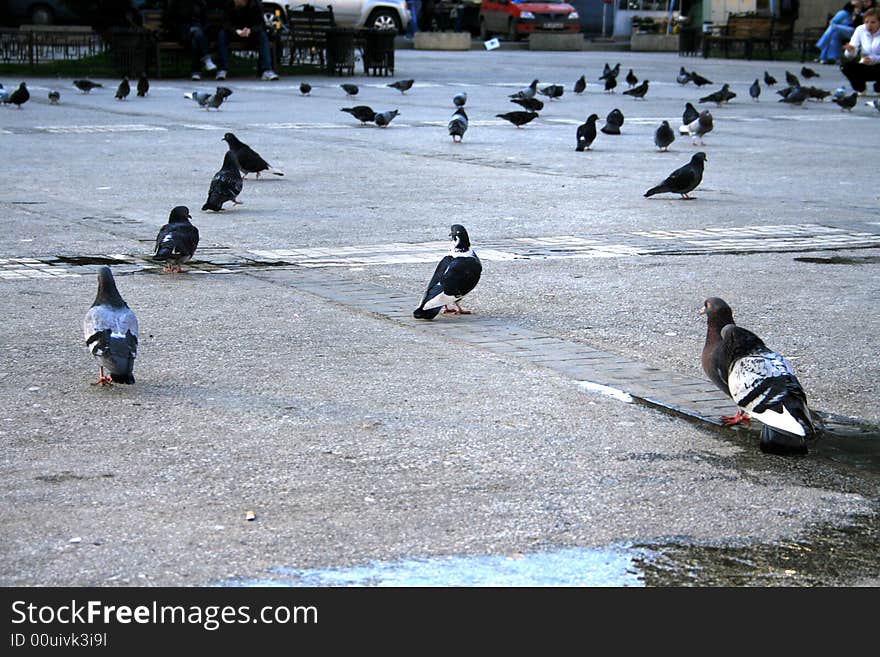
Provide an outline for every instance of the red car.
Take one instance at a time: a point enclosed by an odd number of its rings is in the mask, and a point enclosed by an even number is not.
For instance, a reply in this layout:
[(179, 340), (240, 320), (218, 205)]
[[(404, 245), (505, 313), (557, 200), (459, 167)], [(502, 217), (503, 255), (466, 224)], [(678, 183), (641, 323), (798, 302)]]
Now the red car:
[(561, 0), (546, 0), (539, 2), (524, 0), (482, 0), (480, 12), (480, 35), (483, 40), (487, 40), (494, 34), (503, 35), (512, 40), (516, 40), (535, 31), (545, 32), (576, 33), (581, 30), (579, 15), (573, 6)]

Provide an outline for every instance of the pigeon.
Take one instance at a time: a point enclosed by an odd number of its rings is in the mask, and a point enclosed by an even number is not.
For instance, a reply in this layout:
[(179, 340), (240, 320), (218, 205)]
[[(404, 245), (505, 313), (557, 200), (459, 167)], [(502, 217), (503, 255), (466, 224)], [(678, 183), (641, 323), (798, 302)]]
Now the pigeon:
[(853, 92), (853, 93), (840, 99), (834, 99), (834, 101), (839, 107), (840, 105), (842, 111), (850, 111), (854, 108), (857, 103), (858, 99), (858, 92)]
[(467, 101), (467, 92), (463, 91), (456, 94), (453, 98), (453, 103), (456, 108), (463, 108)]
[(676, 78), (676, 82), (682, 85), (686, 84), (692, 80), (691, 74), (687, 72), (685, 68), (682, 66)]
[(820, 74), (814, 70), (805, 66), (803, 66), (801, 70), (801, 74), (804, 78), (808, 79), (816, 77), (820, 77)]
[(224, 86), (217, 86), (215, 93), (220, 94), (225, 98), (230, 96), (233, 94), (233, 90), (228, 87)]
[(0, 103), (7, 103), (10, 95), (8, 90), (4, 88), (2, 84), (0, 84)]
[(413, 317), (417, 319), (434, 319), (442, 308), (444, 313), (463, 314), (471, 314), (471, 311), (464, 310), (460, 304), (462, 298), (473, 290), (479, 281), (482, 271), (481, 262), (471, 247), (468, 234), (463, 225), (453, 224), (450, 230), (450, 237), (453, 241), (451, 252), (440, 261), (430, 281), (420, 304), (413, 312)]
[(675, 139), (675, 134), (670, 126), (668, 121), (664, 120), (657, 128), (654, 135), (654, 142), (660, 151), (668, 151), (668, 147), (672, 144)]
[(397, 89), (403, 94), (407, 91), (412, 87), (414, 83), (414, 79), (406, 79), (408, 80), (397, 81), (387, 84), (386, 86)]
[(750, 97), (756, 102), (758, 102), (761, 92), (761, 88), (759, 80), (757, 77), (750, 87), (749, 90)]
[(137, 97), (145, 97), (149, 90), (150, 85), (145, 73), (142, 73), (138, 81), (136, 89), (137, 89)]
[(104, 86), (87, 79), (78, 79), (73, 81), (74, 86), (81, 90), (84, 93), (89, 93), (94, 88), (99, 88)]
[(25, 82), (21, 82), (18, 88), (11, 92), (8, 98), (5, 102), (7, 103), (16, 105), (18, 109), (21, 109), (22, 105), (28, 101), (30, 97), (30, 95)]
[(688, 126), (699, 117), (699, 111), (689, 102), (687, 102), (682, 117), (682, 124), (679, 130), (680, 133), (688, 134)]
[(299, 88), (301, 94), (304, 95), (309, 95), (312, 89), (312, 87), (309, 83), (305, 82), (301, 82)]
[(795, 86), (782, 98), (778, 101), (793, 105), (802, 105), (809, 95), (807, 91), (801, 87)]
[(602, 80), (606, 80), (609, 78), (615, 78), (619, 75), (620, 69), (620, 63), (617, 63), (613, 69), (606, 62), (603, 72), (603, 74), (597, 79)]
[(875, 99), (872, 101), (865, 101), (865, 105), (869, 107), (871, 107), (878, 111), (880, 111), (880, 99)]
[[(134, 313), (122, 298), (116, 286), (110, 267), (102, 266), (98, 272), (98, 287), (95, 299), (85, 316), (83, 322), (83, 330), (86, 346), (99, 365), (99, 379), (92, 385), (110, 385), (111, 383), (134, 384), (133, 368), (138, 346), (138, 322)], [(105, 375), (105, 368), (109, 372), (109, 376)]]
[(243, 179), (240, 173), (240, 167), (234, 152), (230, 149), (225, 154), (222, 167), (212, 178), (207, 199), (201, 211), (211, 210), (216, 212), (221, 211), (224, 203), (230, 201), (235, 205), (242, 204), (236, 199), (243, 189)]
[(118, 86), (115, 96), (116, 100), (125, 100), (130, 93), (130, 85), (127, 77), (125, 76)]
[(605, 79), (604, 88), (605, 92), (614, 93), (614, 89), (617, 85), (617, 81), (616, 77), (610, 76)]
[(232, 92), (227, 87), (217, 87), (215, 93), (209, 96), (204, 104), (206, 111), (210, 109), (217, 109), (219, 112), (219, 107)]
[(621, 134), (620, 129), (624, 123), (624, 116), (619, 109), (615, 108), (607, 116), (605, 125), (600, 129), (603, 133), (611, 135), (617, 135)]
[(611, 74), (611, 69), (610, 65), (606, 62), (604, 65), (603, 71), (602, 75), (599, 76), (598, 80), (603, 80)]
[(359, 90), (358, 86), (354, 84), (348, 83), (343, 83), (339, 85), (346, 93), (348, 97), (353, 97), (358, 94)]
[[(832, 94), (826, 90), (820, 89), (814, 86), (804, 88), (807, 92), (810, 99), (815, 99), (821, 102), (826, 98)], [(844, 95), (846, 95), (844, 90)]]
[(496, 114), (497, 117), (502, 118), (513, 124), (518, 128), (520, 128), (539, 116), (537, 112), (529, 111), (513, 111), (501, 114)]
[(638, 83), (638, 79), (635, 75), (633, 69), (629, 69), (629, 70), (625, 78), (625, 80), (630, 88), (634, 87)]
[(697, 119), (688, 124), (687, 129), (688, 134), (691, 136), (693, 145), (696, 145), (696, 138), (700, 137), (700, 144), (705, 146), (703, 137), (714, 128), (714, 121), (712, 115), (708, 110), (704, 110), (700, 114)]
[(576, 146), (576, 152), (582, 152), (585, 150), (590, 150), (591, 145), (597, 136), (596, 122), (599, 117), (594, 113), (589, 116), (584, 123), (577, 127), (576, 136), (577, 141)]
[(706, 154), (701, 151), (693, 155), (689, 163), (675, 170), (661, 183), (645, 192), (644, 196), (649, 197), (661, 193), (679, 193), (683, 199), (688, 200), (693, 199), (688, 194), (700, 184), (703, 174), (704, 164), (707, 159)]
[(695, 86), (701, 87), (709, 84), (713, 84), (712, 81), (700, 75), (693, 70), (690, 74), (691, 80), (697, 85)]
[(777, 80), (766, 71), (764, 73), (764, 81), (765, 85), (770, 86), (776, 85), (777, 81)]
[(800, 82), (798, 78), (793, 74), (786, 69), (785, 74), (786, 83), (792, 87), (801, 87)]
[(509, 98), (526, 99), (530, 99), (535, 97), (537, 90), (537, 86), (540, 80), (534, 79), (529, 86), (513, 94), (509, 95)]
[(60, 92), (54, 89), (50, 89), (48, 93), (48, 99), (52, 105), (58, 104), (60, 100)]
[(258, 180), (262, 171), (267, 171), (277, 176), (283, 176), (284, 173), (276, 169), (266, 162), (259, 154), (246, 144), (242, 142), (231, 132), (226, 132), (222, 139), (228, 144), (229, 150), (233, 152), (238, 163), (243, 179), (247, 179), (248, 173), (255, 173)]
[(448, 124), (448, 131), (454, 143), (461, 143), (463, 137), (468, 127), (468, 118), (465, 112), (464, 108), (460, 108), (453, 114), (452, 118)]
[(194, 101), (200, 106), (204, 107), (208, 99), (212, 95), (208, 92), (191, 91), (193, 92), (184, 93), (184, 97)]
[(538, 111), (543, 110), (544, 104), (541, 100), (534, 98), (514, 98), (509, 101), (517, 104), (529, 111)]
[(157, 235), (153, 260), (165, 263), (164, 272), (181, 273), (182, 269), (181, 264), (190, 261), (195, 252), (199, 241), (199, 230), (190, 223), (191, 217), (188, 206), (176, 206), (170, 213), (168, 223), (163, 226)]
[(573, 89), (574, 93), (580, 95), (585, 91), (586, 87), (586, 82), (585, 77), (583, 74), (574, 84)]
[(648, 91), (649, 85), (649, 81), (645, 79), (642, 83), (627, 90), (623, 91), (623, 95), (629, 95), (637, 99), (644, 99), (644, 97)]
[(374, 117), (374, 123), (381, 128), (387, 127), (390, 123), (399, 113), (399, 109), (395, 109), (389, 111), (377, 112)]
[(722, 423), (729, 426), (748, 422), (752, 416), (762, 422), (760, 448), (762, 452), (783, 455), (807, 453), (807, 439), (817, 435), (804, 391), (791, 366), (783, 356), (768, 348), (756, 334), (735, 324), (731, 308), (721, 298), (711, 297), (705, 301), (700, 313), (707, 317), (707, 334), (701, 357), (702, 368), (713, 383), (736, 403), (738, 409), (736, 415), (721, 417)]
[(724, 103), (729, 102), (730, 99), (737, 95), (729, 90), (729, 84), (723, 84), (721, 89), (699, 99), (699, 103), (713, 102), (720, 106)]
[(375, 117), (375, 111), (368, 106), (356, 106), (352, 107), (344, 107), (339, 111), (347, 112), (361, 122), (361, 126), (369, 122), (373, 122)]
[(549, 85), (538, 91), (542, 94), (546, 96), (552, 100), (559, 98), (563, 95), (564, 91), (563, 85), (557, 85)]

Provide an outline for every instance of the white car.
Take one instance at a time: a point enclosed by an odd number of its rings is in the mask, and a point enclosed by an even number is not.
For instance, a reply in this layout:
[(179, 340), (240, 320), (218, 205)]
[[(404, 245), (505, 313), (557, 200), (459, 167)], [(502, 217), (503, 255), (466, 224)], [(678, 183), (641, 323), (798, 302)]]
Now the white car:
[[(325, 0), (319, 0), (311, 5), (322, 9), (332, 5), (335, 20), (338, 27), (361, 29), (395, 30), (399, 33), (403, 33), (409, 24), (410, 16), (405, 0), (333, 0), (329, 2)], [(279, 3), (271, 2), (263, 2), (267, 23), (271, 23), (277, 9), (282, 9), (283, 13), (301, 6), (293, 4), (284, 5), (283, 9)]]

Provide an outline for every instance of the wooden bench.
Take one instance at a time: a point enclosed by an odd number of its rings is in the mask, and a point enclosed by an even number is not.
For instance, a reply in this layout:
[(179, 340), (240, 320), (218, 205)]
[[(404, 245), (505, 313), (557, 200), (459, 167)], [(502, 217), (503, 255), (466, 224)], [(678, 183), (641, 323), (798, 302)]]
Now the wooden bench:
[(774, 52), (791, 47), (793, 40), (793, 22), (778, 20), (772, 16), (740, 15), (730, 13), (726, 26), (721, 26), (711, 33), (703, 35), (702, 44), (702, 53), (704, 58), (708, 58), (714, 46), (719, 46), (723, 52), (725, 57), (729, 57), (731, 46), (742, 47), (744, 57), (750, 61), (753, 57), (755, 45), (764, 45), (767, 49), (769, 59), (773, 59)]

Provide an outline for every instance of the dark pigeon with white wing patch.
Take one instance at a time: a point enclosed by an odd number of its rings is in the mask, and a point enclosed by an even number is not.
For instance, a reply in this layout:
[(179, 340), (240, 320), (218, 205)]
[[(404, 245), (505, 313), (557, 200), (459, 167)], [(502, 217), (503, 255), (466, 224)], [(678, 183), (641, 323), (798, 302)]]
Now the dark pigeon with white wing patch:
[(176, 206), (170, 213), (168, 223), (161, 228), (157, 236), (155, 245), (154, 260), (165, 263), (164, 271), (178, 273), (182, 272), (181, 264), (189, 261), (193, 256), (199, 243), (199, 230), (190, 222), (191, 218), (188, 206)]

